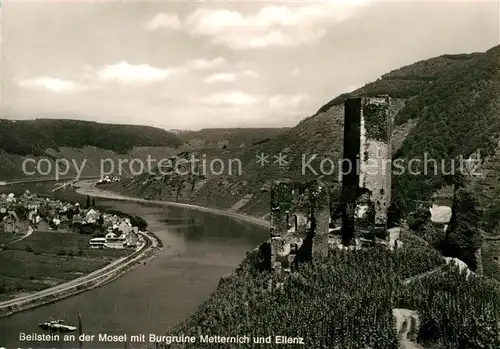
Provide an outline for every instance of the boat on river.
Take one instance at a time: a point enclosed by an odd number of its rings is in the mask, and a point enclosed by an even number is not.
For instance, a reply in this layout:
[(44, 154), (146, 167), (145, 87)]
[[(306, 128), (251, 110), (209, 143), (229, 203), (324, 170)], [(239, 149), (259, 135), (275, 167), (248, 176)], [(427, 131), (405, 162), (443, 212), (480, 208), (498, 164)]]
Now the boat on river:
[(63, 320), (54, 320), (52, 321), (44, 322), (39, 324), (39, 327), (45, 330), (53, 331), (58, 332), (72, 332), (78, 329), (77, 328), (77, 327), (65, 324)]

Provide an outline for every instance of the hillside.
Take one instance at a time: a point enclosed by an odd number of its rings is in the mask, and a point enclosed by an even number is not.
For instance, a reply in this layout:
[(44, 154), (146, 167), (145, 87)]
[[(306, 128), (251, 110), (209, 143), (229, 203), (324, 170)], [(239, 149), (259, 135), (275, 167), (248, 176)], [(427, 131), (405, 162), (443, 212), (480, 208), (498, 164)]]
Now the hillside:
[(451, 170), (452, 160), (457, 161), (461, 156), (467, 158), (480, 148), (482, 160), (495, 154), (499, 138), (500, 124), (500, 46), (498, 46), (481, 55), (475, 55), (473, 59), (461, 61), (459, 69), (450, 70), (411, 102), (396, 118), (396, 124), (400, 125), (410, 120), (417, 120), (416, 126), (409, 133), (402, 146), (396, 154), (395, 158), (411, 159), (416, 158), (422, 159), (424, 154), (447, 165), (445, 171), (441, 170), (439, 175), (434, 175), (434, 168), (430, 167), (427, 175), (416, 175), (404, 174), (394, 178), (394, 193), (393, 198), (395, 209), (403, 214), (414, 208), (416, 199), (429, 198), (432, 193), (447, 183), (443, 172)]
[[(296, 126), (277, 135), (266, 142), (243, 149), (227, 149), (223, 151), (206, 153), (207, 158), (240, 159), (242, 163), (242, 175), (229, 175), (207, 176), (194, 191), (185, 190), (178, 200), (223, 208), (231, 208), (247, 195), (253, 197), (238, 211), (258, 216), (265, 215), (268, 211), (269, 194), (268, 187), (272, 180), (284, 177), (302, 179), (317, 176), (311, 171), (302, 172), (302, 158), (307, 162), (314, 153), (318, 155), (311, 167), (319, 169), (320, 158), (328, 158), (336, 165), (341, 156), (343, 137), (343, 101), (349, 97), (387, 94), (393, 97), (393, 110), (396, 115), (393, 136), (393, 150), (396, 158), (410, 158), (423, 149), (433, 155), (454, 156), (462, 151), (467, 155), (488, 136), (479, 136), (481, 130), (494, 119), (495, 91), (498, 75), (498, 47), (483, 53), (439, 56), (391, 71), (380, 78), (349, 94), (340, 95), (320, 108), (317, 113), (305, 119)], [(442, 176), (432, 179), (432, 184), (425, 176), (402, 177), (394, 180), (394, 196), (399, 215), (404, 214), (411, 209), (413, 200), (428, 197), (444, 182)], [(116, 189), (132, 194), (169, 200), (173, 197), (162, 190), (165, 178), (155, 180), (142, 176)], [(273, 163), (262, 166), (256, 163), (256, 155), (262, 152), (271, 156), (281, 153), (287, 155), (288, 165), (280, 167)], [(328, 163), (322, 170), (328, 172), (330, 168)], [(335, 179), (335, 170), (330, 175)], [(494, 134), (492, 129), (487, 135)], [(195, 152), (194, 156), (202, 156)]]
[[(72, 175), (76, 173), (74, 164), (83, 168), (83, 176), (100, 176), (101, 161), (108, 158), (118, 170), (118, 159), (128, 159), (128, 163), (123, 162), (121, 175), (128, 176), (132, 172), (140, 170), (138, 165), (135, 169), (130, 167), (130, 160), (137, 158), (144, 162), (149, 157), (158, 159), (170, 156), (182, 149), (182, 141), (175, 135), (162, 129), (145, 126), (102, 124), (94, 122), (72, 120), (44, 119), (14, 121), (1, 119), (0, 124), (0, 161), (2, 165), (0, 169), (0, 176), (1, 180), (20, 179), (27, 176), (23, 171), (23, 161), (30, 159), (37, 161), (43, 158), (50, 160), (53, 171), (44, 175), (53, 178), (55, 174), (55, 160), (64, 158), (72, 163), (67, 175)], [(43, 171), (48, 170), (48, 165), (44, 164)], [(44, 177), (39, 172), (36, 176)]]
[[(397, 310), (415, 309), (420, 325), (406, 320), (407, 336), (427, 348), (443, 349), (448, 348), (497, 348), (500, 344), (497, 320), (500, 291), (499, 285), (486, 278), (468, 277), (452, 264), (445, 265), (445, 261), (437, 251), (417, 240), (404, 238), (404, 248), (394, 251), (378, 248), (356, 251), (339, 251), (324, 259), (318, 258), (311, 263), (301, 265), (290, 277), (283, 291), (274, 291), (268, 286), (273, 276), (266, 268), (265, 248), (248, 253), (247, 258), (231, 276), (222, 279), (216, 292), (193, 314), (175, 328), (173, 332), (196, 336), (200, 333), (227, 336), (271, 337), (270, 348), (283, 347), (274, 341), (276, 335), (285, 335), (292, 338), (303, 338), (306, 348), (367, 348), (394, 349), (401, 348), (399, 336), (406, 326), (395, 328)], [(151, 344), (149, 348), (199, 348), (199, 344)], [(246, 344), (224, 344), (223, 348), (251, 348), (255, 345)]]
[[(93, 146), (123, 154), (136, 146), (160, 146), (177, 147), (182, 143), (175, 135), (160, 128), (146, 126), (103, 124), (95, 122), (74, 120), (46, 119), (26, 120), (19, 120), (15, 121), (0, 119), (0, 128), (2, 132), (0, 136), (0, 149), (11, 154), (40, 156), (45, 154), (45, 150), (50, 148), (59, 151), (59, 147), (82, 148), (86, 146)], [(34, 140), (29, 143), (25, 140)]]
[(204, 129), (197, 131), (180, 131), (176, 133), (179, 138), (196, 149), (228, 149), (249, 147), (257, 143), (264, 142), (287, 130), (287, 128), (217, 128), (215, 129)]

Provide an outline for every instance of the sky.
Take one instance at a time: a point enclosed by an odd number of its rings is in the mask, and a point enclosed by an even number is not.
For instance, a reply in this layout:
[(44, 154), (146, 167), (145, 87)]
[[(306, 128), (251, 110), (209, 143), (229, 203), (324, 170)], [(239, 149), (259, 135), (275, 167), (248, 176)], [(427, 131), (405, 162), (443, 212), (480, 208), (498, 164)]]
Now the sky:
[(482, 52), (500, 43), (500, 1), (377, 1), (373, 0), (287, 1), (188, 1), (178, 2), (156, 1), (44, 1), (4, 0), (1, 16), (1, 118), (13, 119), (54, 118), (91, 120), (99, 122), (148, 125), (169, 129), (194, 129), (221, 127), (272, 127), (293, 126), (339, 94), (356, 89), (390, 71), (417, 61), (448, 53)]

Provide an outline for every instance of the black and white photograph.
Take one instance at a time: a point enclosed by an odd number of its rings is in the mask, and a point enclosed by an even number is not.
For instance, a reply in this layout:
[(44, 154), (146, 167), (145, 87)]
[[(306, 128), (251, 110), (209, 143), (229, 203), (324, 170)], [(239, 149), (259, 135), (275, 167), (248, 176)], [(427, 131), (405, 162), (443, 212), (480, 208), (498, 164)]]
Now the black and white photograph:
[(500, 0), (247, 0), (0, 0), (0, 349), (168, 349), (255, 349), (500, 349)]

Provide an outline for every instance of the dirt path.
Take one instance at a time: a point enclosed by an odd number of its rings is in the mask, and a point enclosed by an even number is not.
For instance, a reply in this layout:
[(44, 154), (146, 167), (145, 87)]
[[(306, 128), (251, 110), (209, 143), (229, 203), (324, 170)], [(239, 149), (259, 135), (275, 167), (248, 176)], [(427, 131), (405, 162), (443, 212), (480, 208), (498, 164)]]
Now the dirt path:
[(408, 337), (409, 332), (413, 329), (414, 331), (418, 330), (419, 324), (418, 316), (417, 312), (412, 310), (406, 309), (393, 309), (393, 314), (396, 320), (396, 328), (398, 332), (401, 337), (400, 341), (402, 349), (424, 349), (422, 346), (415, 342), (411, 341)]
[(29, 225), (27, 233), (21, 237), (17, 239), (7, 243), (1, 246), (6, 246), (14, 243), (17, 242), (21, 241), (25, 239), (34, 233), (36, 231), (30, 226)]

